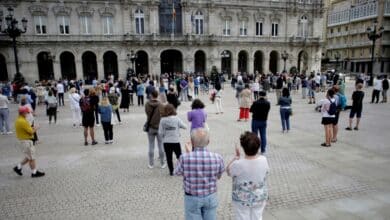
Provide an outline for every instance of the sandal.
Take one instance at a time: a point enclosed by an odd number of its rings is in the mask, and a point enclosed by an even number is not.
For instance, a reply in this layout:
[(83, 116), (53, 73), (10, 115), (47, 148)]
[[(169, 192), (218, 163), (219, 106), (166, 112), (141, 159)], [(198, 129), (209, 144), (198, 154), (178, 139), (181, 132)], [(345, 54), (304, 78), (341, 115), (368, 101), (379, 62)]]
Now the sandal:
[(345, 128), (345, 130), (347, 130), (351, 131), (352, 129), (349, 127)]
[(354, 130), (359, 130), (358, 127), (354, 127)]
[(337, 139), (335, 139), (331, 140), (332, 143), (336, 143), (337, 141)]
[(330, 147), (332, 145), (329, 144), (328, 146), (326, 143), (322, 143), (321, 146), (326, 147)]

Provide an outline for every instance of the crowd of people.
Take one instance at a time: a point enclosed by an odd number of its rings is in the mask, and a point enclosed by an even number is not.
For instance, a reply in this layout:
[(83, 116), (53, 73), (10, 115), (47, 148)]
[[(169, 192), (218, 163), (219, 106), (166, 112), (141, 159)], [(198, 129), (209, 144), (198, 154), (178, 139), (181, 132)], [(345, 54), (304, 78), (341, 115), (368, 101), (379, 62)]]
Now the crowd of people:
[[(148, 77), (130, 77), (126, 80), (115, 80), (113, 76), (100, 82), (93, 80), (91, 85), (84, 85), (83, 81), (63, 80), (40, 83), (30, 87), (27, 83), (16, 90), (5, 86), (0, 89), (0, 126), (2, 134), (12, 134), (9, 122), (9, 98), (19, 105), (18, 111), (19, 115), (15, 122), (16, 138), (25, 158), (12, 169), (19, 175), (22, 175), (22, 165), (29, 164), (32, 171), (31, 177), (45, 176), (44, 172), (37, 170), (35, 146), (38, 140), (38, 126), (34, 124), (34, 112), (37, 105), (45, 105), (49, 124), (57, 123), (59, 108), (68, 105), (72, 113), (72, 127), (82, 126), (84, 130), (84, 145), (97, 145), (94, 127), (102, 125), (105, 144), (114, 144), (113, 125), (122, 123), (121, 112), (129, 112), (130, 106), (138, 106), (143, 108), (147, 119), (142, 129), (146, 132), (148, 143), (148, 168), (154, 169), (154, 154), (156, 146), (161, 169), (168, 167), (169, 175), (183, 176), (185, 211), (185, 219), (216, 219), (217, 197), (217, 182), (225, 171), (233, 178), (232, 203), (236, 219), (261, 219), (268, 196), (266, 180), (269, 169), (267, 158), (267, 121), (271, 106), (269, 94), (274, 92), (280, 116), (282, 133), (288, 133), (291, 128), (290, 118), (293, 114), (293, 101), (290, 93), (297, 94), (301, 89), (301, 97), (308, 100), (322, 115), (321, 123), (324, 127), (325, 139), (321, 146), (328, 147), (337, 142), (338, 122), (341, 111), (350, 109), (348, 131), (359, 130), (359, 123), (362, 115), (364, 94), (362, 90), (365, 82), (360, 75), (356, 78), (355, 90), (352, 95), (352, 105), (348, 106), (345, 91), (345, 79), (334, 73), (289, 74), (285, 72), (265, 75), (235, 74), (232, 78), (231, 82), (239, 110), (237, 122), (249, 121), (252, 112), (250, 131), (241, 134), (240, 143), (242, 150), (237, 145), (234, 157), (226, 166), (222, 155), (208, 151), (210, 135), (204, 103), (201, 98), (202, 94), (207, 96), (215, 106), (215, 114), (223, 114), (223, 88), (224, 80), (218, 76), (210, 78), (205, 75), (183, 74), (163, 74), (159, 79)], [(187, 125), (176, 113), (182, 102), (191, 102), (191, 110), (187, 112), (191, 141), (184, 144), (184, 152), (180, 142), (181, 130), (187, 129)], [(387, 102), (388, 81), (387, 76), (375, 79), (371, 103), (378, 103), (382, 91), (382, 103)], [(319, 99), (321, 93), (325, 91), (325, 98)], [(173, 153), (177, 160), (177, 165), (173, 163)], [(351, 126), (356, 115), (356, 126)]]

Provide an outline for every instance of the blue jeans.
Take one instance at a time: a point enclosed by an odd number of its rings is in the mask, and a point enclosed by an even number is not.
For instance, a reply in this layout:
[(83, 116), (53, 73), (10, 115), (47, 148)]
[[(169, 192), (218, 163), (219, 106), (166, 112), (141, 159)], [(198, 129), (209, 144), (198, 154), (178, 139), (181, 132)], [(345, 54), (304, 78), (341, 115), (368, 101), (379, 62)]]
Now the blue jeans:
[(9, 116), (9, 109), (7, 108), (1, 108), (0, 111), (0, 132), (8, 132), (10, 131)]
[(202, 197), (185, 195), (184, 199), (185, 211), (185, 219), (188, 220), (213, 220), (217, 219), (216, 215), (216, 211), (218, 204), (217, 194), (215, 193), (214, 193), (207, 196)]
[(290, 130), (290, 125), (289, 118), (291, 113), (291, 109), (280, 108), (280, 114), (282, 126), (283, 131), (288, 130)]
[(252, 120), (252, 132), (256, 134), (257, 135), (259, 135), (260, 132), (261, 148), (261, 153), (265, 153), (266, 149), (267, 141), (266, 137), (266, 133), (267, 121), (264, 121)]

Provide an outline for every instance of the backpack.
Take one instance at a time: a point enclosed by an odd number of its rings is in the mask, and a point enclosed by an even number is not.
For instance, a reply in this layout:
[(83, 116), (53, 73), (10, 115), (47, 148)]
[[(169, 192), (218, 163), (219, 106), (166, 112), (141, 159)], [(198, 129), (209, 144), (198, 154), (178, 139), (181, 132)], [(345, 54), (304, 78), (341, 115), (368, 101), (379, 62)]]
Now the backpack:
[(85, 97), (81, 99), (80, 100), (80, 107), (83, 113), (84, 112), (88, 112), (92, 110), (92, 107), (90, 103), (90, 99), (89, 97)]
[(327, 112), (328, 112), (328, 114), (332, 116), (333, 115), (335, 115), (337, 111), (337, 107), (336, 102), (332, 102), (329, 98), (328, 100), (330, 101), (330, 106)]
[(339, 94), (338, 93), (339, 99), (339, 108), (342, 110), (344, 110), (347, 104), (347, 100), (345, 95)]

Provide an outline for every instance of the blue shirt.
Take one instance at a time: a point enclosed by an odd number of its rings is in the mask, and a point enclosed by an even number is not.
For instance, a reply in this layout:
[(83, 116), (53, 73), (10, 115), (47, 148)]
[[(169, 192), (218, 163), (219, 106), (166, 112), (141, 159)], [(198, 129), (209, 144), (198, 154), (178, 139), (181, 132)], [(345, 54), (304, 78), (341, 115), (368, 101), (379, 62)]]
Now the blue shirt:
[(144, 96), (144, 92), (145, 88), (143, 84), (142, 83), (138, 85), (137, 86), (137, 96)]
[(111, 122), (112, 112), (112, 107), (111, 105), (103, 106), (100, 105), (99, 108), (99, 112), (101, 115), (101, 122)]

